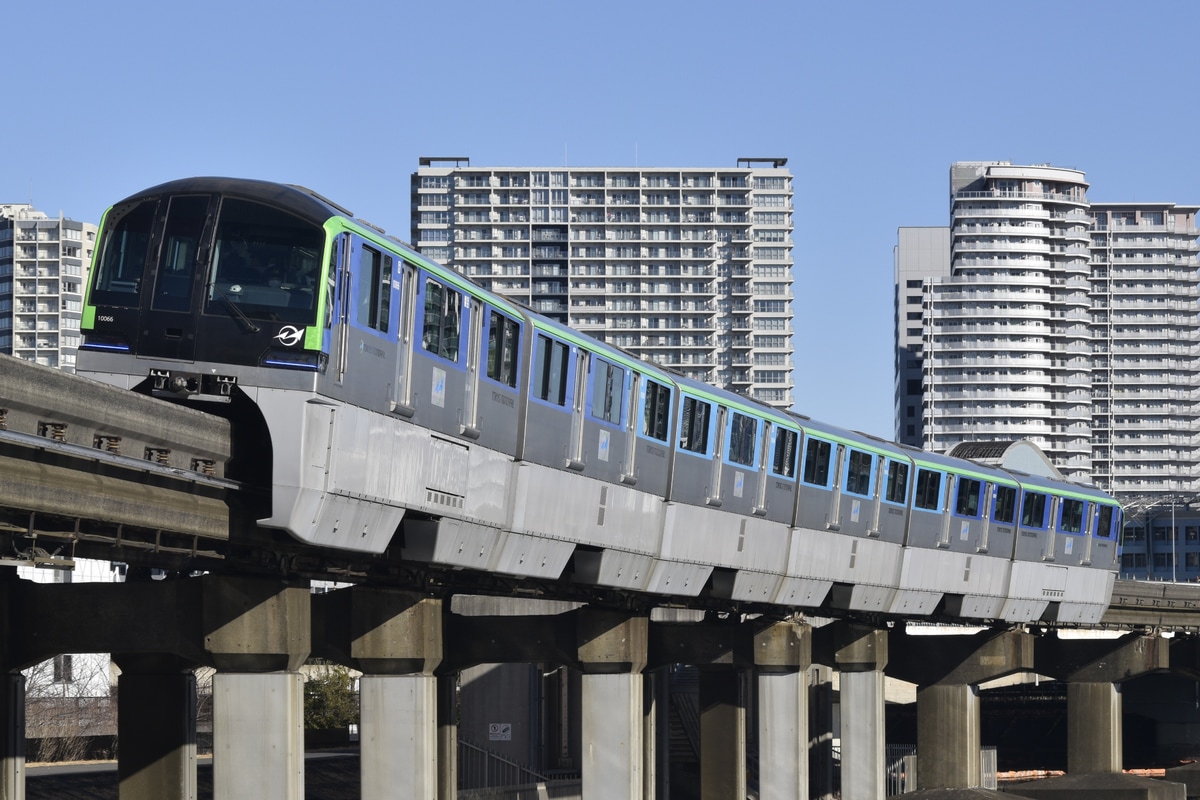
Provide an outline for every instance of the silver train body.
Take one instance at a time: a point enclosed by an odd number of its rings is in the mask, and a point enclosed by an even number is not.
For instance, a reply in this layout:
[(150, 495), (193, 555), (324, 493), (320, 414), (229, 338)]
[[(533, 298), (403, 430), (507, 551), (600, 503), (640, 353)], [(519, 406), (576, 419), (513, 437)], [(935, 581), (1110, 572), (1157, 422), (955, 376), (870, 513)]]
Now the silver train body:
[[(705, 592), (728, 601), (917, 617), (940, 614), (978, 620), (1096, 622), (1107, 605), (1119, 559), (1120, 507), (1100, 491), (915, 450), (759, 405), (743, 397), (674, 375), (483, 290), (306, 189), (254, 181), (198, 177), (151, 188), (115, 205), (105, 216), (89, 288), (78, 372), (106, 382), (213, 409), (253, 406), (265, 433), (241, 446), (260, 451), (256, 475), (271, 492), (259, 523), (317, 547), (376, 553), (399, 551), (403, 559), (549, 581), (563, 578), (629, 592), (690, 598)], [(237, 253), (261, 269), (259, 276), (234, 275)]]

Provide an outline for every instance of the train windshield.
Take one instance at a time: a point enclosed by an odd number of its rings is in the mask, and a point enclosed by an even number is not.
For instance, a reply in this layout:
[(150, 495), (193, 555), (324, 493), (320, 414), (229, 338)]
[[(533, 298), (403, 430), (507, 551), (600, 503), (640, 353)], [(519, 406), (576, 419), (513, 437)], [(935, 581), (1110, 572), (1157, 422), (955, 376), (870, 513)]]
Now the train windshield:
[(142, 279), (146, 269), (149, 243), (158, 203), (156, 198), (125, 207), (115, 207), (110, 211), (105, 223), (106, 231), (102, 242), (93, 285), (92, 302), (99, 305), (116, 306), (133, 308), (138, 305)]
[(276, 208), (245, 200), (226, 198), (221, 205), (206, 288), (205, 312), (209, 314), (228, 314), (232, 311), (236, 316), (310, 324), (314, 321), (320, 274), (320, 265), (325, 236), (322, 228)]

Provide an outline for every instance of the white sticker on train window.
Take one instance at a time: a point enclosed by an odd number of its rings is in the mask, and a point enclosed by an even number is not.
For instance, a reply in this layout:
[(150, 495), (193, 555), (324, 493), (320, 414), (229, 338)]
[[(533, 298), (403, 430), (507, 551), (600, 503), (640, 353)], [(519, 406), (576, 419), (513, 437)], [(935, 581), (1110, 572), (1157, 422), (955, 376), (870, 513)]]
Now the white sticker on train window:
[(860, 514), (860, 501), (856, 499), (852, 501), (851, 512), (851, 522), (856, 524), (859, 520)]
[(1064, 553), (1069, 556), (1072, 552), (1073, 546), (1073, 539), (1067, 538), (1064, 542)]
[(600, 461), (609, 462), (610, 433), (602, 429), (599, 433), (598, 450), (597, 456)]
[(432, 371), (432, 379), (431, 402), (434, 406), (445, 408), (446, 371), (435, 366)]
[(970, 528), (970, 523), (967, 521), (962, 521), (960, 525), (960, 541), (967, 541), (969, 536)]
[(740, 498), (743, 496), (744, 477), (744, 473), (736, 471), (734, 485), (734, 496)]

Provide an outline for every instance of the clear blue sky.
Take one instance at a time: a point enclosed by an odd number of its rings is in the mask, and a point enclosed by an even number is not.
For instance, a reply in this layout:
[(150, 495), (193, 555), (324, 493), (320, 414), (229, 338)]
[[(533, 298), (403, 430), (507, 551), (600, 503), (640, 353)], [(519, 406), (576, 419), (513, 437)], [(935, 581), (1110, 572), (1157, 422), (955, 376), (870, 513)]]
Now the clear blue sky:
[(70, 0), (60, 3), (14, 2), (5, 12), (6, 113), (0, 128), (0, 202), (24, 202), (94, 223), (111, 202), (161, 181), (207, 173), (305, 184), (405, 239), (409, 228), (409, 177), (421, 155), (466, 155), (474, 165), (733, 166), (741, 156), (786, 156), (795, 179), (796, 409), (819, 419), (890, 438), (892, 430), (893, 252), (897, 227), (948, 224), (948, 166), (956, 160), (1005, 160), (1085, 170), (1094, 200), (1200, 202), (1196, 82), (1199, 3), (1085, 2), (713, 2), (709, 0), (574, 2), (211, 1), (202, 3)]

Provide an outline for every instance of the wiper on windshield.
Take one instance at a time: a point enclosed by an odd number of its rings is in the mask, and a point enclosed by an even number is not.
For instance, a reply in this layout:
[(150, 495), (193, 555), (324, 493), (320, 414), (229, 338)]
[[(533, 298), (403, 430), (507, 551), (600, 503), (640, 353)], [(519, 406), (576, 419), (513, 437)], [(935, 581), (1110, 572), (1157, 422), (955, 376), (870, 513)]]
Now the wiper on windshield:
[(229, 297), (214, 281), (208, 284), (210, 291), (215, 291), (220, 297), (231, 316), (243, 324), (249, 333), (258, 333), (260, 329)]

